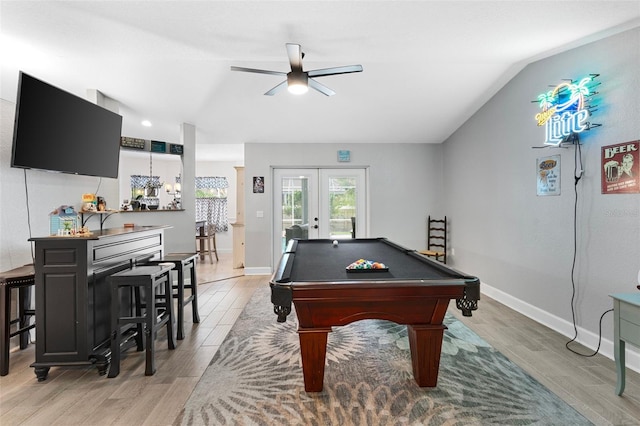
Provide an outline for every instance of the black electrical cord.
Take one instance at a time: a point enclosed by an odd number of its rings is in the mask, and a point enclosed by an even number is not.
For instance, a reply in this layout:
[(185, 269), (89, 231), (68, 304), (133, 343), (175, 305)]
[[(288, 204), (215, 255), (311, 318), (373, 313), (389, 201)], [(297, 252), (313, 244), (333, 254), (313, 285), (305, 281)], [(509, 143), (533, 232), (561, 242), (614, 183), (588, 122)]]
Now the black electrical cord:
[(579, 139), (576, 134), (572, 141), (575, 145), (574, 166), (574, 192), (575, 196), (574, 207), (574, 225), (573, 229), (574, 237), (574, 245), (572, 265), (571, 275), (572, 291), (571, 304), (572, 322), (574, 330), (574, 337), (565, 344), (565, 347), (570, 351), (578, 355), (585, 357), (592, 357), (599, 353), (602, 339), (602, 320), (606, 314), (613, 311), (613, 309), (605, 311), (601, 316), (599, 322), (599, 334), (598, 345), (595, 351), (591, 354), (582, 354), (568, 346), (577, 339), (578, 335), (574, 305), (576, 293), (575, 277), (574, 279), (577, 254), (577, 214), (578, 196), (577, 185), (583, 175), (581, 152), (581, 147)]
[[(27, 221), (29, 239), (31, 239), (32, 235), (31, 223), (29, 203), (29, 198), (27, 178), (27, 169), (23, 169), (25, 196), (26, 205)], [(30, 247), (33, 266), (35, 263), (34, 242), (31, 242)], [(31, 333), (27, 333), (28, 338), (31, 344), (33, 342), (31, 337)]]
[(96, 195), (97, 195), (101, 185), (102, 181), (102, 177), (100, 177), (99, 180), (98, 186), (95, 192), (93, 193)]
[[(25, 192), (26, 208), (29, 239), (31, 239), (32, 235), (31, 224), (30, 213), (29, 202), (29, 198), (27, 178), (27, 174), (26, 169), (23, 169), (24, 182)], [(35, 264), (35, 259), (34, 246), (33, 241), (30, 247), (31, 251), (31, 255), (33, 264)]]

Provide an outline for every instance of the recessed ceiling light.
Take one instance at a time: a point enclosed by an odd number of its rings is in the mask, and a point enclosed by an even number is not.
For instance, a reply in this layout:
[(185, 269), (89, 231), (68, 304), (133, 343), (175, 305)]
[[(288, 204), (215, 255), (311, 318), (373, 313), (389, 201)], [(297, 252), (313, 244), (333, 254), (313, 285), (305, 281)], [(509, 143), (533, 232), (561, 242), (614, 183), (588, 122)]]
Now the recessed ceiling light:
[(152, 125), (152, 123), (148, 120), (144, 120), (140, 123), (144, 126), (147, 127), (151, 127)]

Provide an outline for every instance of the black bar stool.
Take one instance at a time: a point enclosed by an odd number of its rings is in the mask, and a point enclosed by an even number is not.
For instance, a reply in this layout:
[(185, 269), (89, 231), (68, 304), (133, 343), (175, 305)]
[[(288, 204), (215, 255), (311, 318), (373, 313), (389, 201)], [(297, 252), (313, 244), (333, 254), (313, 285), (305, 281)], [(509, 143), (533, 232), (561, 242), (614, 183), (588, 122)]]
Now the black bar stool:
[[(8, 374), (9, 370), (9, 359), (10, 339), (16, 335), (20, 335), (20, 349), (24, 349), (28, 346), (29, 334), (29, 330), (35, 328), (35, 322), (30, 325), (30, 318), (35, 316), (35, 310), (31, 308), (31, 287), (35, 285), (35, 276), (33, 264), (29, 264), (4, 272), (0, 272), (0, 309), (2, 310), (0, 318), (0, 343), (2, 347), (0, 351), (0, 376), (4, 376)], [(12, 319), (11, 312), (11, 290), (18, 289), (17, 308), (16, 317)], [(17, 331), (11, 332), (11, 325), (18, 323)]]
[[(174, 292), (172, 296), (178, 300), (177, 310), (177, 339), (180, 340), (184, 339), (184, 307), (190, 303), (192, 306), (192, 317), (193, 323), (199, 323), (200, 321), (198, 310), (197, 291), (196, 266), (197, 253), (170, 253), (158, 260), (148, 260), (146, 264), (155, 265), (163, 263), (173, 263), (173, 270), (176, 270), (178, 276), (177, 284), (172, 286)], [(191, 293), (188, 297), (185, 297), (184, 288), (190, 289)], [(185, 284), (185, 277), (188, 271), (190, 279), (189, 284)]]
[[(174, 338), (173, 329), (174, 319), (172, 297), (172, 286), (170, 277), (171, 265), (154, 265), (152, 266), (139, 266), (116, 273), (107, 278), (111, 288), (111, 358), (108, 377), (113, 378), (119, 374), (122, 337), (122, 326), (133, 324), (137, 326), (139, 335), (143, 324), (144, 329), (146, 352), (146, 358), (145, 375), (149, 376), (155, 374), (155, 351), (154, 338), (161, 327), (166, 325), (167, 331), (168, 349), (175, 349), (176, 345)], [(133, 291), (132, 316), (121, 316), (120, 289), (127, 288)], [(138, 350), (141, 350), (141, 345), (138, 339)], [(163, 292), (158, 291), (163, 288)]]

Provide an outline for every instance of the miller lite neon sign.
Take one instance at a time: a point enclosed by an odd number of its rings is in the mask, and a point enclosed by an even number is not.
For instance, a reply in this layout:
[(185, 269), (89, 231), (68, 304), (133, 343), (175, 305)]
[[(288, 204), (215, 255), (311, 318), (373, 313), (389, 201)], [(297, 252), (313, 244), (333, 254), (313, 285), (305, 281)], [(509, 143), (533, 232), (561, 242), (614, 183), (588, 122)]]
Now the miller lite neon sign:
[(548, 92), (538, 95), (537, 101), (542, 111), (535, 115), (538, 126), (545, 126), (545, 145), (559, 146), (562, 142), (567, 140), (573, 134), (577, 134), (601, 125), (591, 123), (587, 120), (596, 109), (594, 105), (589, 105), (589, 101), (593, 95), (598, 93), (592, 90), (600, 83), (593, 83), (599, 74), (592, 74), (577, 81), (563, 82)]

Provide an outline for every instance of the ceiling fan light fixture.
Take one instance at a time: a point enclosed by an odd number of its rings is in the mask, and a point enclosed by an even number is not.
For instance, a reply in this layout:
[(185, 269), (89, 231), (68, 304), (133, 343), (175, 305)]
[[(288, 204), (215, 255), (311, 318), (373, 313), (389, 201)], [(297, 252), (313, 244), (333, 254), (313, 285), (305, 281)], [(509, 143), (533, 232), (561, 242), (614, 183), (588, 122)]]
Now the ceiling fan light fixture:
[(308, 77), (306, 73), (297, 74), (289, 73), (287, 79), (288, 90), (290, 93), (298, 95), (306, 93), (308, 90)]
[(342, 66), (304, 71), (303, 69), (302, 62), (304, 55), (299, 44), (287, 43), (286, 46), (291, 70), (289, 73), (278, 71), (231, 66), (231, 71), (241, 71), (245, 72), (286, 76), (286, 80), (282, 81), (263, 94), (267, 96), (272, 96), (282, 90), (286, 87), (290, 93), (299, 95), (307, 92), (311, 88), (327, 96), (334, 96), (336, 92), (320, 83), (314, 78), (326, 76), (359, 72), (363, 71), (362, 65), (354, 65)]

